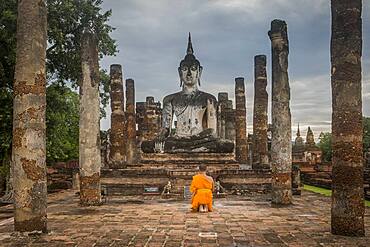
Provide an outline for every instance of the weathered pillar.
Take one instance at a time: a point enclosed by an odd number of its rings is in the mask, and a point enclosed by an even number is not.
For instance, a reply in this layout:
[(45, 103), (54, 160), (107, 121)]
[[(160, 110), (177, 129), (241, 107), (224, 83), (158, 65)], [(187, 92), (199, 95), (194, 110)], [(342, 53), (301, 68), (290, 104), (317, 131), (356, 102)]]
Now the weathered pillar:
[(244, 78), (240, 77), (235, 79), (235, 93), (236, 107), (235, 116), (236, 138), (235, 155), (238, 162), (242, 164), (248, 164), (248, 151), (247, 142), (246, 119), (246, 104), (245, 89)]
[(99, 92), (99, 75), (98, 52), (97, 41), (94, 34), (86, 32), (82, 37), (81, 57), (82, 73), (82, 79), (80, 87), (80, 109), (79, 132), (79, 155), (80, 177), (80, 204), (84, 206), (97, 205), (101, 204), (100, 170), (101, 166), (100, 141), (100, 115)]
[(233, 105), (232, 100), (227, 100), (225, 108), (225, 139), (230, 140), (235, 140), (235, 110), (233, 109)]
[(218, 129), (218, 137), (225, 139), (226, 135), (226, 107), (228, 99), (228, 93), (224, 92), (220, 92), (219, 94), (218, 92), (218, 123), (217, 121)]
[(290, 91), (288, 75), (288, 56), (289, 50), (287, 28), (285, 21), (279, 20), (275, 20), (271, 22), (271, 29), (268, 34), (271, 40), (272, 50), (272, 136), (271, 151), (272, 185), (272, 203), (282, 205), (287, 204), (291, 204), (292, 199), (291, 180), (292, 161), (291, 124), (291, 116), (289, 103), (290, 101)]
[(109, 167), (114, 168), (123, 168), (125, 160), (125, 139), (124, 135), (125, 127), (124, 99), (123, 85), (122, 74), (122, 69), (121, 65), (117, 64), (113, 64), (110, 68), (111, 92), (110, 91), (111, 99), (111, 112), (112, 110), (111, 119), (110, 142), (111, 142), (110, 157)]
[(15, 231), (38, 231), (47, 232), (47, 195), (46, 172), (46, 137), (45, 133), (46, 129), (45, 120), (46, 98), (46, 80), (45, 67), (47, 40), (47, 8), (44, 0), (18, 1), (17, 37), (16, 66), (15, 65), (13, 128), (12, 155), (14, 199), (14, 227)]
[(268, 121), (267, 117), (268, 103), (268, 95), (266, 90), (267, 84), (266, 61), (266, 55), (259, 55), (255, 57), (255, 73), (254, 96), (254, 102), (253, 125), (253, 163), (252, 165), (253, 169), (269, 168), (268, 153), (267, 137)]
[(361, 66), (362, 44), (362, 0), (356, 0), (348, 1), (342, 0), (331, 0), (332, 20), (331, 55), (332, 72), (331, 76), (332, 94), (332, 149), (333, 153), (332, 190), (331, 227), (331, 233), (336, 234), (350, 236), (364, 236), (365, 232), (364, 227), (364, 218), (363, 161), (362, 156), (363, 148), (362, 137), (363, 139), (362, 121)]
[(146, 127), (145, 133), (144, 136), (146, 140), (153, 140), (158, 134), (161, 128), (161, 113), (160, 104), (159, 102), (155, 102), (154, 97), (150, 96), (148, 96), (147, 98), (146, 96), (145, 108), (144, 123)]
[(127, 130), (126, 155), (126, 159), (127, 165), (134, 165), (136, 162), (137, 145), (136, 144), (136, 128), (135, 105), (135, 93), (134, 80), (132, 79), (127, 79), (126, 82), (126, 126)]

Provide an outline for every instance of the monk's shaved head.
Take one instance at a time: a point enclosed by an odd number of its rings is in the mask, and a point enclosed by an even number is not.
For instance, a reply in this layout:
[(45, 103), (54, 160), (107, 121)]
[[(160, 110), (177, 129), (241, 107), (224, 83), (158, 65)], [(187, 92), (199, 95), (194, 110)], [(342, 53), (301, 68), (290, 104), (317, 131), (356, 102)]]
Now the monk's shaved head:
[(203, 164), (201, 164), (199, 165), (199, 169), (202, 173), (203, 172), (207, 171), (207, 165)]

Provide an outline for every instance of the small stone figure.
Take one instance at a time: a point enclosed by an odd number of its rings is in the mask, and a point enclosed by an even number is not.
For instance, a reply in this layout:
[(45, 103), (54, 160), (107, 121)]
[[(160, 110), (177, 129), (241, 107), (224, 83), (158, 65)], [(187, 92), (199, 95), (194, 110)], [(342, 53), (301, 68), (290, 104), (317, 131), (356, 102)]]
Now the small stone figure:
[(169, 195), (170, 194), (172, 187), (171, 181), (168, 181), (168, 182), (164, 187), (162, 194), (163, 196), (164, 194)]
[(221, 186), (220, 181), (216, 181), (216, 187), (215, 185), (216, 189), (216, 195), (219, 195), (221, 192)]
[(216, 197), (222, 198), (220, 197), (224, 197), (226, 196), (226, 192), (225, 188), (221, 185), (220, 181), (218, 181), (215, 183)]

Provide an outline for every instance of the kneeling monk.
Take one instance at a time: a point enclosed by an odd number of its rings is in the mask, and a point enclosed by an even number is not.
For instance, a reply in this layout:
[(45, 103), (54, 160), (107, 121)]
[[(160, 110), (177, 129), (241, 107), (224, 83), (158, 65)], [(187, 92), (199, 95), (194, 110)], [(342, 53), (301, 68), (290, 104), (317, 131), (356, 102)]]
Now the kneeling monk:
[(212, 211), (212, 200), (213, 196), (212, 193), (214, 186), (213, 178), (207, 175), (206, 174), (207, 166), (203, 164), (199, 166), (199, 172), (197, 175), (193, 176), (193, 179), (191, 185), (190, 190), (192, 193), (192, 210), (195, 211), (202, 211), (198, 209), (202, 204), (202, 208), (204, 206), (208, 207), (208, 211)]

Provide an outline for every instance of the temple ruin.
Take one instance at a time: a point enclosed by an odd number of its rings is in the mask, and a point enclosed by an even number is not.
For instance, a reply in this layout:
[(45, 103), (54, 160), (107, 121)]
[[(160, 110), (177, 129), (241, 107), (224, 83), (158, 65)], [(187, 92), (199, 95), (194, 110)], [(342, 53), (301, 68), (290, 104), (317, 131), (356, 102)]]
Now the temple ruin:
[[(224, 188), (234, 192), (250, 194), (258, 193), (268, 195), (271, 189), (270, 179), (271, 175), (268, 164), (267, 141), (267, 109), (263, 108), (261, 113), (262, 117), (260, 127), (262, 132), (259, 136), (260, 140), (265, 139), (260, 151), (263, 156), (261, 165), (253, 168), (247, 146), (252, 144), (252, 137), (248, 145), (248, 138), (246, 127), (246, 102), (244, 78), (235, 78), (235, 109), (227, 93), (220, 92), (217, 98), (210, 94), (199, 90), (203, 68), (195, 57), (190, 33), (185, 58), (181, 61), (178, 69), (181, 83), (181, 91), (164, 97), (163, 102), (155, 102), (154, 97), (148, 96), (145, 102), (134, 102), (134, 85), (132, 79), (126, 80), (126, 98), (125, 123), (126, 127), (125, 144), (121, 144), (121, 149), (126, 148), (126, 157), (121, 160), (123, 167), (108, 164), (102, 171), (102, 183), (108, 194), (125, 195), (133, 195), (150, 193), (159, 195), (164, 190), (168, 191), (168, 185), (171, 184), (170, 196), (181, 197), (200, 163), (206, 163), (210, 168), (211, 175), (222, 184)], [(111, 133), (112, 138), (118, 133), (117, 122), (112, 122)], [(261, 95), (263, 104), (267, 104), (267, 95)], [(258, 75), (258, 80), (266, 80), (266, 72), (262, 71), (265, 77)], [(136, 113), (135, 119), (129, 119)], [(120, 78), (111, 82), (119, 82)], [(109, 160), (113, 164), (118, 161)], [(138, 123), (135, 129), (134, 122)]]
[[(331, 233), (348, 236), (365, 236), (364, 179), (367, 184), (365, 196), (370, 196), (370, 150), (363, 150), (361, 57), (362, 53), (362, 0), (332, 0), (331, 75), (332, 97), (332, 136), (333, 160), (330, 169), (323, 164), (322, 152), (316, 145), (313, 130), (308, 126), (305, 143), (302, 137), (299, 125), (293, 145), (290, 105), (290, 90), (288, 70), (289, 45), (287, 23), (282, 20), (272, 20), (268, 36), (271, 42), (271, 117), (271, 124), (268, 124), (267, 55), (254, 56), (253, 134), (247, 131), (247, 113), (246, 81), (244, 77), (229, 78), (234, 87), (234, 103), (226, 92), (218, 92), (217, 96), (201, 90), (203, 67), (196, 57), (190, 33), (188, 39), (185, 55), (177, 67), (180, 80), (180, 90), (168, 95), (163, 95), (163, 100), (155, 101), (154, 97), (148, 95), (144, 102), (136, 102), (135, 83), (134, 79), (125, 79), (121, 64), (113, 64), (110, 68), (111, 127), (103, 142), (100, 135), (99, 68), (98, 36), (89, 29), (82, 31), (79, 128), (79, 160), (64, 166), (58, 164), (47, 173), (46, 169), (45, 122), (47, 23), (46, 2), (42, 1), (18, 1), (18, 20), (16, 65), (14, 87), (14, 109), (12, 155), (12, 170), (14, 193), (14, 231), (33, 233), (47, 232), (47, 185), (58, 179), (58, 169), (71, 168), (64, 176), (80, 194), (70, 213), (76, 219), (87, 212), (99, 213), (99, 210), (82, 208), (88, 206), (101, 206), (108, 196), (154, 196), (164, 199), (190, 199), (189, 185), (200, 164), (206, 164), (216, 186), (215, 196), (224, 197), (230, 195), (259, 197), (260, 201), (251, 203), (243, 198), (237, 202), (244, 207), (256, 207), (268, 202), (263, 210), (265, 215), (276, 217), (277, 207), (286, 215), (283, 222), (294, 222), (307, 215), (291, 215), (290, 207), (294, 207), (293, 195), (302, 195), (302, 179), (311, 180), (309, 172), (324, 172), (326, 177), (318, 179), (328, 188), (332, 188), (331, 207)], [(276, 235), (263, 233), (273, 243), (283, 243)], [(118, 216), (125, 220), (132, 220), (132, 215), (123, 217), (119, 210)], [(238, 204), (230, 204), (224, 199), (224, 207), (233, 207)], [(236, 213), (231, 223), (242, 219)], [(163, 224), (165, 217), (154, 216)], [(158, 230), (146, 226), (145, 230), (154, 232)], [(115, 216), (110, 210), (105, 218)], [(135, 228), (134, 241), (140, 231)], [(69, 201), (76, 195), (69, 192)], [(64, 202), (53, 199), (53, 203)], [(165, 241), (170, 237), (163, 234)], [(9, 234), (4, 239), (14, 237)], [(179, 215), (178, 210), (172, 218)], [(298, 228), (295, 224), (292, 231)], [(11, 221), (2, 224), (9, 225)]]

